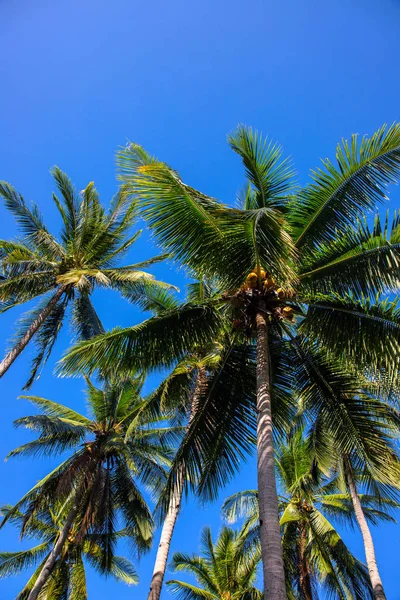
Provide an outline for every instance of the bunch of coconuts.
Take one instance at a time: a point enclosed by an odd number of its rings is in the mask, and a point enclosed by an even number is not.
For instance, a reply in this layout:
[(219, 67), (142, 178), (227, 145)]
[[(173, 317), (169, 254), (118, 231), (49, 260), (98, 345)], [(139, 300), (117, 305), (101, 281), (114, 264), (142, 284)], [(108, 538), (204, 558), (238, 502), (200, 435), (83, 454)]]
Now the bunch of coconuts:
[[(284, 300), (293, 298), (293, 296), (290, 292), (286, 292), (283, 288), (277, 287), (276, 283), (272, 277), (271, 273), (262, 268), (259, 269), (259, 274), (255, 271), (250, 272), (247, 277), (245, 283), (241, 286), (241, 290), (245, 292), (257, 290), (267, 297), (271, 297), (271, 299), (277, 299)], [(290, 321), (292, 321), (294, 317), (294, 311), (290, 306), (279, 307), (278, 305), (274, 311), (277, 317), (282, 317)]]

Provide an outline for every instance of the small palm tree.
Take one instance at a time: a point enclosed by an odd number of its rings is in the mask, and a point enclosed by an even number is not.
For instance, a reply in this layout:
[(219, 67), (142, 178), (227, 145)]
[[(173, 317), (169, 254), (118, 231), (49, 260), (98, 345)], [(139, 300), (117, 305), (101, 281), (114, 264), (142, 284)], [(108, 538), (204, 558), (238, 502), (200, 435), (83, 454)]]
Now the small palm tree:
[(230, 528), (224, 526), (219, 535), (217, 541), (213, 544), (210, 528), (205, 528), (202, 533), (200, 550), (202, 555), (189, 556), (181, 553), (175, 553), (170, 568), (180, 572), (187, 572), (196, 576), (199, 586), (176, 580), (166, 582), (172, 593), (183, 600), (261, 600), (263, 596), (262, 592), (254, 586), (257, 575), (257, 567), (261, 559), (260, 549), (244, 551), (244, 537)]
[[(253, 350), (243, 345), (222, 326), (218, 337), (213, 341), (189, 353), (176, 364), (172, 371), (154, 392), (153, 398), (163, 410), (184, 416), (186, 422), (185, 433), (170, 469), (167, 481), (158, 504), (161, 514), (165, 514), (151, 582), (148, 600), (159, 600), (167, 564), (170, 546), (185, 489), (189, 486), (197, 494), (213, 498), (222, 481), (226, 481), (239, 467), (238, 457), (244, 457), (252, 448), (253, 436), (251, 432), (255, 424), (253, 386), (255, 376)], [(202, 278), (189, 285), (188, 298), (189, 302), (199, 302), (220, 296), (218, 290), (206, 279)]]
[[(319, 587), (332, 598), (374, 598), (374, 593), (367, 570), (349, 551), (331, 521), (354, 527), (355, 515), (351, 499), (347, 493), (343, 493), (337, 475), (331, 478), (323, 474), (313, 462), (309, 443), (299, 430), (290, 437), (287, 444), (280, 444), (276, 451), (276, 471), (280, 490), (279, 501), (283, 551), (288, 598), (304, 600), (318, 598)], [(257, 545), (259, 538), (259, 522), (258, 493), (255, 489), (235, 494), (226, 500), (222, 508), (223, 517), (231, 523), (242, 517), (246, 517), (243, 529), (247, 536), (247, 546)], [(398, 504), (390, 498), (363, 494), (357, 496), (367, 519), (374, 523), (384, 520), (393, 520), (390, 513)]]
[(0, 182), (0, 195), (4, 200), (6, 208), (14, 215), (23, 235), (22, 239), (14, 241), (0, 240), (0, 263), (4, 277), (0, 283), (0, 307), (3, 312), (13, 307), (41, 297), (39, 304), (23, 318), (16, 336), (15, 344), (0, 364), (0, 378), (4, 374), (34, 336), (37, 342), (38, 350), (33, 362), (32, 372), (26, 387), (30, 386), (42, 364), (47, 360), (62, 325), (68, 306), (72, 305), (72, 323), (79, 338), (87, 339), (104, 330), (90, 300), (93, 290), (98, 287), (114, 289), (130, 300), (149, 308), (153, 307), (150, 299), (152, 295), (168, 288), (142, 269), (163, 258), (159, 257), (133, 264), (118, 266), (125, 253), (138, 238), (140, 232), (133, 235), (129, 233), (136, 218), (135, 210), (125, 191), (121, 189), (112, 201), (107, 213), (100, 203), (93, 181), (77, 196), (69, 178), (56, 166), (52, 171), (61, 199), (53, 194), (53, 199), (62, 218), (63, 226), (60, 239), (51, 234), (45, 225), (36, 205), (29, 207), (21, 195), (6, 182)]
[(48, 454), (55, 455), (70, 450), (70, 456), (32, 488), (8, 513), (3, 520), (2, 526), (26, 505), (24, 527), (56, 501), (66, 503), (64, 525), (30, 592), (28, 600), (35, 600), (46, 582), (58, 558), (63, 552), (73, 528), (77, 540), (83, 541), (87, 533), (100, 534), (107, 533), (104, 550), (111, 559), (115, 542), (115, 525), (118, 514), (122, 518), (138, 551), (147, 550), (151, 545), (153, 525), (151, 513), (137, 484), (143, 484), (158, 494), (165, 480), (166, 472), (164, 467), (169, 465), (174, 445), (179, 439), (180, 427), (162, 426), (162, 418), (140, 396), (140, 382), (134, 380), (105, 385), (104, 389), (97, 388), (89, 383), (87, 397), (91, 413), (88, 417), (55, 402), (34, 396), (24, 396), (42, 410), (41, 414), (18, 419), (14, 424), (39, 431), (39, 438), (12, 451), (9, 456)]
[[(124, 558), (105, 551), (109, 547), (114, 548), (115, 541), (128, 535), (128, 531), (117, 531), (113, 533), (94, 534), (88, 533), (82, 538), (78, 540), (75, 536), (75, 532), (72, 527), (62, 553), (54, 565), (47, 581), (43, 587), (39, 597), (43, 600), (60, 600), (64, 598), (71, 600), (87, 600), (88, 596), (86, 585), (85, 562), (102, 574), (113, 575), (116, 579), (129, 585), (138, 583), (138, 576), (131, 562)], [(39, 544), (27, 550), (12, 552), (0, 552), (0, 578), (18, 574), (34, 566), (38, 565), (25, 587), (17, 596), (17, 600), (26, 600), (42, 569), (56, 540), (63, 530), (65, 514), (61, 506), (55, 510), (48, 508), (41, 515), (29, 520), (29, 524), (25, 527), (26, 515), (18, 511), (13, 513), (10, 521), (19, 528), (25, 530), (25, 536), (39, 540)], [(12, 509), (11, 505), (2, 508), (1, 512), (3, 516), (7, 516)]]
[[(75, 346), (64, 361), (64, 372), (90, 372), (97, 368), (123, 368), (168, 366), (198, 345), (213, 339), (221, 325), (221, 303), (232, 307), (232, 321), (254, 339), (257, 347), (258, 481), (265, 598), (269, 600), (284, 600), (286, 595), (283, 559), (280, 537), (278, 500), (274, 472), (273, 423), (271, 389), (272, 345), (283, 338), (302, 359), (304, 367), (315, 371), (304, 341), (339, 361), (341, 365), (352, 365), (357, 374), (379, 380), (385, 394), (392, 384), (399, 390), (398, 367), (400, 352), (400, 317), (398, 302), (389, 299), (391, 293), (397, 291), (400, 274), (400, 220), (395, 217), (391, 228), (377, 219), (372, 229), (366, 222), (367, 215), (385, 201), (389, 184), (398, 182), (400, 172), (400, 124), (395, 124), (359, 141), (356, 134), (336, 148), (337, 165), (326, 159), (322, 168), (312, 172), (312, 183), (300, 190), (294, 185), (292, 168), (280, 149), (249, 128), (241, 126), (228, 138), (232, 148), (240, 157), (246, 170), (247, 184), (238, 209), (226, 206), (184, 183), (177, 172), (133, 144), (119, 154), (120, 176), (127, 188), (137, 199), (141, 211), (165, 251), (181, 264), (218, 280), (225, 292), (220, 300), (185, 306), (135, 328), (115, 331)], [(342, 436), (340, 450), (348, 449), (349, 443)]]

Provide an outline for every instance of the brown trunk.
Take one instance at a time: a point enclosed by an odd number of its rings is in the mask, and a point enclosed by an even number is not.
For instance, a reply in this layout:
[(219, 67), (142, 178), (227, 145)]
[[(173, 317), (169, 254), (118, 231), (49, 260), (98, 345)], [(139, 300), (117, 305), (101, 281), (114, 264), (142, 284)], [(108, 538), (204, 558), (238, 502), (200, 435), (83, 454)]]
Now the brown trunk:
[(301, 524), (299, 533), (298, 548), (299, 563), (298, 567), (299, 571), (299, 581), (301, 590), (303, 594), (305, 600), (313, 600), (313, 596), (312, 589), (311, 579), (306, 556), (307, 534), (305, 527)]
[(268, 341), (268, 327), (264, 314), (259, 311), (256, 316), (257, 336), (257, 457), (261, 547), (264, 579), (264, 594), (265, 600), (286, 600), (285, 576), (282, 552), (280, 531), (278, 501), (275, 478), (270, 384), (269, 352)]
[(43, 309), (39, 315), (32, 323), (29, 328), (21, 339), (8, 353), (0, 364), (0, 378), (5, 374), (14, 361), (25, 348), (35, 334), (39, 329), (54, 308), (64, 291), (64, 289), (60, 287), (49, 301), (48, 303)]
[(371, 533), (363, 511), (357, 490), (350, 459), (345, 456), (345, 465), (346, 475), (356, 519), (360, 529), (363, 539), (367, 565), (375, 600), (386, 600), (386, 596), (384, 591), (383, 586), (378, 569), (375, 553), (374, 545)]
[(34, 585), (31, 590), (27, 600), (36, 600), (42, 588), (45, 584), (52, 570), (57, 559), (61, 553), (66, 542), (78, 510), (78, 506), (74, 505), (69, 514), (62, 530), (41, 571)]
[[(163, 525), (155, 562), (150, 588), (148, 596), (148, 600), (159, 600), (166, 569), (171, 541), (181, 504), (183, 491), (183, 482), (185, 474), (182, 469), (179, 478), (179, 487), (171, 498), (166, 517)], [(192, 398), (189, 419), (187, 427), (188, 429), (199, 407), (200, 396), (206, 379), (206, 374), (204, 369), (200, 368), (198, 373), (195, 387)]]

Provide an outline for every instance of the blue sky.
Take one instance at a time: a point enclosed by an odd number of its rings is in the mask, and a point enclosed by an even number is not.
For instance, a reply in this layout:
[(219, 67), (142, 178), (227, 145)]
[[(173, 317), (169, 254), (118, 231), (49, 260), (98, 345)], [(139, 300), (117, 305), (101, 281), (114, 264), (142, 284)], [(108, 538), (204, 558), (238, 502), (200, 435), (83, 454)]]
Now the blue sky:
[[(48, 169), (56, 163), (71, 176), (79, 191), (93, 179), (105, 204), (116, 190), (114, 157), (116, 148), (132, 139), (178, 169), (188, 183), (231, 204), (244, 179), (239, 162), (226, 143), (226, 134), (239, 123), (249, 124), (279, 141), (294, 160), (301, 184), (307, 182), (309, 169), (318, 165), (319, 158), (334, 157), (335, 143), (354, 132), (371, 133), (383, 123), (399, 120), (399, 91), (398, 42), (400, 38), (400, 3), (396, 0), (271, 1), (265, 0), (140, 1), (136, 0), (47, 0), (3, 0), (0, 4), (0, 30), (1, 38), (0, 79), (2, 86), (0, 97), (0, 178), (10, 182), (29, 199), (35, 199), (54, 232), (59, 226), (51, 200), (52, 182)], [(29, 437), (22, 431), (13, 430), (12, 420), (32, 412), (26, 402), (16, 400), (28, 368), (28, 350), (1, 381), (2, 419), (0, 458)], [(66, 326), (50, 361), (32, 392), (83, 410), (82, 380), (58, 380), (51, 374), (55, 362), (72, 338)], [(0, 461), (0, 503), (13, 503), (47, 471), (51, 461)], [(201, 509), (193, 501), (184, 508), (172, 544), (172, 550), (196, 551), (201, 527), (206, 524), (218, 532), (220, 503)], [(400, 530), (396, 524), (374, 531), (379, 563), (389, 599), (400, 599), (398, 576)], [(104, 600), (117, 593), (120, 599), (145, 598), (154, 559), (154, 552), (140, 562), (141, 585), (134, 589), (89, 575), (89, 597)], [(95, 295), (96, 306), (106, 327), (138, 323), (144, 316), (111, 293)], [(235, 481), (221, 495), (221, 500), (234, 491), (255, 486), (254, 460), (250, 460)], [(0, 581), (0, 599), (12, 600), (27, 579), (27, 575)], [(153, 269), (157, 276), (185, 288), (184, 275), (167, 264)], [(17, 532), (8, 528), (0, 533), (0, 550), (19, 549)], [(8, 340), (20, 311), (16, 310), (1, 317), (1, 340)], [(16, 233), (13, 221), (0, 204), (0, 237), (10, 237)], [(135, 258), (142, 259), (157, 252), (146, 234), (135, 248)], [(358, 534), (343, 534), (361, 559), (362, 549)], [(399, 193), (393, 195), (392, 208), (399, 208)]]

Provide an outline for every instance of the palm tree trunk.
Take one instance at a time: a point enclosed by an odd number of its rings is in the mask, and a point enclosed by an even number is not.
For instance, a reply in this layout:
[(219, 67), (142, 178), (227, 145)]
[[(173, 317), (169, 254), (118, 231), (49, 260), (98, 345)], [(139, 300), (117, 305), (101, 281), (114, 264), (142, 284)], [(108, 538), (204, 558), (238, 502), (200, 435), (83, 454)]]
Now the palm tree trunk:
[[(179, 486), (171, 498), (170, 502), (161, 532), (160, 542), (158, 548), (149, 592), (148, 596), (148, 600), (159, 600), (166, 569), (171, 541), (178, 516), (181, 504), (183, 492), (183, 483), (185, 475), (182, 469), (179, 478)], [(187, 429), (189, 429), (191, 423), (199, 407), (200, 396), (206, 381), (206, 373), (204, 368), (199, 368), (191, 402), (190, 413)]]
[(383, 586), (378, 569), (375, 553), (374, 545), (371, 533), (361, 505), (349, 457), (345, 457), (346, 469), (345, 471), (356, 519), (360, 529), (363, 539), (367, 565), (373, 590), (375, 600), (386, 600), (386, 596), (384, 591)]
[(14, 361), (25, 348), (32, 338), (42, 325), (54, 308), (64, 291), (63, 287), (60, 287), (46, 305), (38, 316), (32, 323), (22, 338), (8, 353), (0, 364), (0, 378), (5, 374)]
[(264, 314), (259, 311), (256, 316), (257, 338), (257, 455), (258, 483), (261, 545), (264, 580), (264, 594), (265, 600), (286, 600), (285, 577), (281, 543), (278, 502), (274, 466), (274, 454), (272, 430), (272, 423), (268, 334), (268, 327)]
[(300, 538), (298, 542), (299, 567), (299, 579), (300, 587), (304, 597), (304, 600), (313, 600), (313, 596), (310, 573), (308, 566), (305, 552), (307, 543), (307, 532), (303, 524), (300, 527)]
[(61, 553), (66, 542), (78, 510), (78, 502), (76, 501), (66, 520), (63, 528), (57, 540), (44, 565), (34, 585), (31, 590), (27, 600), (36, 600), (41, 590), (47, 581), (57, 559)]

